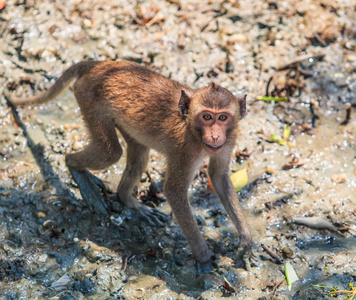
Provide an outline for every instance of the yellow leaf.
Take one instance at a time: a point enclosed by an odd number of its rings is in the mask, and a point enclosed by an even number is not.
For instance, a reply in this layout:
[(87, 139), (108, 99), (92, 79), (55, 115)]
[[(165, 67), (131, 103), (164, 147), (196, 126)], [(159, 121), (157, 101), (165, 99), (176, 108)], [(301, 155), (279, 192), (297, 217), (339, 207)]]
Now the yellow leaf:
[(286, 126), (283, 131), (283, 135), (282, 136), (284, 140), (288, 140), (290, 135), (290, 129), (289, 124), (286, 124)]
[(240, 191), (243, 187), (247, 185), (248, 181), (247, 166), (249, 165), (246, 165), (245, 168), (234, 173), (230, 176), (232, 183), (236, 192)]

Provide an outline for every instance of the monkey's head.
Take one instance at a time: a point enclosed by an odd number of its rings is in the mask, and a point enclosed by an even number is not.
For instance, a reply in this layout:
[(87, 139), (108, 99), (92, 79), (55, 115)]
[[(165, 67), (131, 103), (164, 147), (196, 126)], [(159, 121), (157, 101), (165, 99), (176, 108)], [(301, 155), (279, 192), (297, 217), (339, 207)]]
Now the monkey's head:
[(190, 96), (182, 90), (180, 101), (178, 106), (183, 117), (187, 120), (189, 128), (193, 134), (202, 144), (208, 153), (213, 155), (219, 153), (229, 139), (233, 132), (236, 132), (238, 122), (244, 117), (246, 110), (246, 95), (236, 97), (226, 89), (218, 85), (211, 83), (210, 85), (197, 91), (194, 95)]

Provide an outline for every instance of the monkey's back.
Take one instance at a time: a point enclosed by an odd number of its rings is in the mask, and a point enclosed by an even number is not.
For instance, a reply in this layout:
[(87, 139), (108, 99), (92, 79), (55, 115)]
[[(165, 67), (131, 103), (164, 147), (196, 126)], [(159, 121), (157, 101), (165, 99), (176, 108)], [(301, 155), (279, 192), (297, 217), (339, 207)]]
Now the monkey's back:
[(193, 95), (194, 91), (181, 84), (158, 73), (150, 70), (136, 63), (124, 61), (118, 62), (99, 62), (78, 77), (74, 87), (74, 91), (79, 105), (84, 114), (107, 119), (112, 119), (123, 135), (132, 136), (141, 143), (152, 148), (162, 148), (157, 150), (164, 152), (165, 139), (173, 140), (178, 146), (182, 138), (180, 132), (186, 129), (185, 122), (179, 114), (178, 104), (182, 89)]

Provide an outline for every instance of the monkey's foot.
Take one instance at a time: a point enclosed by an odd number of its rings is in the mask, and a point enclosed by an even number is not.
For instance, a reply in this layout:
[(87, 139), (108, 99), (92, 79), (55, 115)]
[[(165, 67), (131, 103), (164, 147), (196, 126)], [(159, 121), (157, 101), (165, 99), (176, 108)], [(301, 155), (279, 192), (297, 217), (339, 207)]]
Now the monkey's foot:
[(238, 252), (236, 257), (237, 259), (241, 259), (244, 262), (246, 271), (251, 272), (251, 266), (256, 266), (256, 258), (251, 249), (249, 248), (241, 248)]
[(141, 219), (147, 222), (149, 225), (154, 226), (158, 225), (159, 226), (164, 226), (164, 223), (167, 223), (169, 219), (167, 215), (157, 209), (154, 209), (142, 204), (138, 207), (134, 209), (137, 210), (137, 211)]
[(134, 222), (138, 222), (142, 221), (147, 223), (151, 226), (158, 226), (162, 227), (169, 219), (167, 215), (157, 209), (153, 209), (143, 204), (139, 203), (138, 203), (134, 206), (136, 207), (131, 207), (125, 206), (124, 210), (122, 211), (121, 216), (124, 219), (128, 219)]
[(213, 266), (211, 260), (206, 261), (208, 262), (203, 263), (197, 262), (197, 273), (200, 274), (206, 274), (210, 273), (213, 269)]
[(103, 194), (106, 195), (106, 188), (103, 182), (98, 178), (89, 172), (87, 171), (80, 171), (70, 168), (68, 168), (74, 180), (77, 184), (81, 193), (82, 197), (89, 207), (92, 212), (98, 212), (104, 216), (108, 216), (107, 208), (107, 204), (103, 198)]

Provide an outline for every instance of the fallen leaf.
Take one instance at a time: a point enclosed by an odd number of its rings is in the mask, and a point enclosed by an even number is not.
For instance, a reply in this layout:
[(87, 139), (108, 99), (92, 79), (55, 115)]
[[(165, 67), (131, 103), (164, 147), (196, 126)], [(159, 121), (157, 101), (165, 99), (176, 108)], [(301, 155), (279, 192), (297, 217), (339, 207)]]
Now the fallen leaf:
[(208, 182), (207, 181), (207, 186), (209, 190), (215, 193), (215, 190), (212, 184), (210, 176), (207, 174)]
[(295, 281), (299, 280), (299, 279), (294, 269), (290, 263), (288, 262), (286, 262), (285, 267), (285, 274), (288, 286), (289, 292), (291, 289), (292, 285)]
[(282, 138), (283, 136), (283, 139), (287, 141), (289, 139), (290, 133), (290, 128), (289, 124), (286, 124), (286, 126), (283, 131)]
[(247, 169), (248, 165), (246, 165), (243, 169), (236, 172), (231, 175), (230, 178), (236, 192), (240, 191), (243, 187), (247, 185), (248, 181), (248, 176)]
[(277, 97), (261, 96), (255, 96), (256, 101), (257, 100), (261, 100), (267, 102), (272, 102), (270, 101), (279, 102), (287, 101), (288, 99), (288, 97), (280, 97), (282, 98)]
[(67, 289), (67, 287), (72, 281), (72, 279), (66, 274), (63, 275), (63, 276), (56, 281), (52, 283), (51, 288), (56, 291), (58, 291), (62, 290)]
[(276, 142), (281, 145), (287, 145), (293, 147), (297, 146), (296, 145), (288, 142), (284, 139), (278, 134), (273, 133), (271, 136), (270, 141), (272, 142)]
[(285, 145), (288, 143), (278, 134), (273, 133), (270, 138), (270, 141), (275, 142), (276, 142), (281, 145)]

